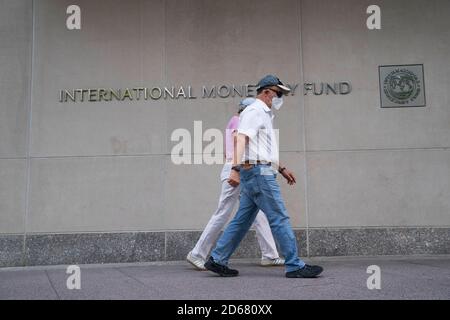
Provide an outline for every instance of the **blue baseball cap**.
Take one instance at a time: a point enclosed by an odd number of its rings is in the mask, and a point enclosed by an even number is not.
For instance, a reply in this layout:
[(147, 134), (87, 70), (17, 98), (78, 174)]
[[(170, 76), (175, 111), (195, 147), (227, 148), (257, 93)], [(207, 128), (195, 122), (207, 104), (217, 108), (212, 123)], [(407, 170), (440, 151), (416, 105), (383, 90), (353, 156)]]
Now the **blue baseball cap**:
[(267, 75), (259, 81), (257, 85), (257, 90), (268, 87), (275, 86), (276, 86), (281, 89), (281, 90), (283, 94), (287, 94), (291, 91), (289, 87), (285, 86), (279, 79), (279, 78), (273, 75)]
[(249, 98), (242, 99), (239, 104), (239, 110), (237, 111), (241, 112), (248, 106), (254, 102), (255, 102), (256, 99), (251, 97), (247, 97)]

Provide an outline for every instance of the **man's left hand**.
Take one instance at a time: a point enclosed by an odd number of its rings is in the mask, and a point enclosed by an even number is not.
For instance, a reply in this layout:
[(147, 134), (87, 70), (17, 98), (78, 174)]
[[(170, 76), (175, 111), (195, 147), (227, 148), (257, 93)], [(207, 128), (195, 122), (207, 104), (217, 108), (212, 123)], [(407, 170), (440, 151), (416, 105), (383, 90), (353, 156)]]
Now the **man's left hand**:
[(296, 182), (296, 180), (294, 174), (290, 171), (288, 169), (284, 169), (281, 173), (284, 178), (286, 179), (288, 184), (290, 185), (294, 185)]

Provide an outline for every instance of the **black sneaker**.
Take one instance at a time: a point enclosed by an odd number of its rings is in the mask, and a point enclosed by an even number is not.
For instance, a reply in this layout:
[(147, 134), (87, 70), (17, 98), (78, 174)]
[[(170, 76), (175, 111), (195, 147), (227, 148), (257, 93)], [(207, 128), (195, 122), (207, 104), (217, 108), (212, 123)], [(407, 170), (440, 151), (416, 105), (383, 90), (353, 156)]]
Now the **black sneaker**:
[(323, 268), (319, 266), (315, 266), (307, 265), (307, 263), (304, 267), (295, 271), (289, 272), (286, 273), (286, 277), (289, 278), (314, 278), (318, 276), (323, 270)]
[(238, 275), (238, 270), (231, 269), (226, 266), (221, 265), (215, 262), (214, 261), (212, 257), (211, 256), (205, 264), (204, 263), (205, 268), (213, 272), (218, 274), (223, 277), (234, 277)]

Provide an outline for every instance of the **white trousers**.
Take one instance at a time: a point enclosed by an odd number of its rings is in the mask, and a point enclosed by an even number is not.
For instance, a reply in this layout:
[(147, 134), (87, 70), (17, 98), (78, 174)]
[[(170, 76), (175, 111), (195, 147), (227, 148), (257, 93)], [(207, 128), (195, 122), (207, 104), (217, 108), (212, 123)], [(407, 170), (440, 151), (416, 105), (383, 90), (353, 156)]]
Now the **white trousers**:
[[(206, 260), (212, 248), (216, 243), (220, 235), (222, 230), (230, 220), (235, 206), (239, 199), (240, 187), (232, 187), (227, 180), (229, 177), (231, 170), (231, 164), (226, 163), (222, 170), (221, 176), (222, 188), (219, 200), (218, 207), (206, 226), (197, 243), (192, 251), (193, 255)], [(253, 225), (255, 227), (257, 238), (263, 257), (270, 259), (274, 259), (279, 257), (275, 242), (267, 219), (265, 215), (262, 211), (259, 211)]]

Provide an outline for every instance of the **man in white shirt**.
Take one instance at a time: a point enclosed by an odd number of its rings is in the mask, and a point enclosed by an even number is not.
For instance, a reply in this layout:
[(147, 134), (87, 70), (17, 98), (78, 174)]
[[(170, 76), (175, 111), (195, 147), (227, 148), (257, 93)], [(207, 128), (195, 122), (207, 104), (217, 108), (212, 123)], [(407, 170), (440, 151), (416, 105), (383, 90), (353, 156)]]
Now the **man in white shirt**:
[[(215, 244), (220, 235), (223, 228), (229, 221), (236, 203), (239, 201), (239, 186), (232, 186), (227, 181), (230, 175), (233, 160), (234, 144), (234, 138), (237, 133), (239, 125), (239, 115), (248, 106), (254, 102), (255, 98), (247, 98), (240, 101), (238, 113), (231, 118), (227, 126), (226, 131), (225, 148), (226, 162), (223, 167), (220, 177), (222, 187), (217, 208), (213, 215), (207, 224), (195, 246), (188, 254), (186, 260), (199, 270), (206, 270), (204, 266), (209, 253)], [(285, 263), (284, 259), (280, 258), (276, 246), (268, 221), (264, 213), (261, 212), (256, 215), (254, 225), (258, 242), (262, 253), (261, 266), (281, 266)]]
[(263, 211), (267, 217), (273, 234), (285, 259), (286, 277), (291, 278), (315, 278), (323, 271), (323, 267), (307, 265), (298, 257), (296, 238), (289, 221), (289, 217), (282, 198), (279, 186), (276, 180), (276, 172), (273, 167), (277, 168), (279, 172), (291, 186), (296, 182), (294, 175), (279, 163), (277, 141), (273, 126), (273, 114), (272, 109), (278, 110), (283, 103), (282, 96), (291, 91), (278, 78), (272, 75), (267, 75), (257, 83), (257, 99), (241, 113), (232, 170), (228, 181), (230, 185), (235, 186), (241, 184), (240, 203), (238, 211), (218, 241), (209, 259), (205, 264), (205, 268), (225, 277), (238, 276), (238, 271), (227, 267), (228, 261), (251, 226), (259, 210)]

